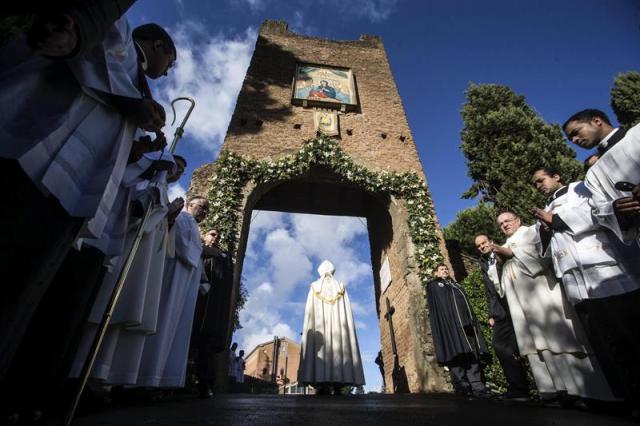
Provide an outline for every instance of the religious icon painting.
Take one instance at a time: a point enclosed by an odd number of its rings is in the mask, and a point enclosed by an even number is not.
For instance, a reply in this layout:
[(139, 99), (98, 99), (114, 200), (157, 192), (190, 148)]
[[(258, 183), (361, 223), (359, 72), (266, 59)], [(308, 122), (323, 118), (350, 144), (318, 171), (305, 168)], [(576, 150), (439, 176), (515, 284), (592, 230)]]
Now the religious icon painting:
[(314, 130), (318, 131), (327, 136), (335, 136), (339, 134), (338, 115), (336, 112), (318, 111), (314, 111)]
[(353, 74), (350, 69), (314, 65), (298, 64), (293, 84), (292, 103), (305, 106), (319, 106), (323, 108), (354, 109), (357, 105), (357, 99)]

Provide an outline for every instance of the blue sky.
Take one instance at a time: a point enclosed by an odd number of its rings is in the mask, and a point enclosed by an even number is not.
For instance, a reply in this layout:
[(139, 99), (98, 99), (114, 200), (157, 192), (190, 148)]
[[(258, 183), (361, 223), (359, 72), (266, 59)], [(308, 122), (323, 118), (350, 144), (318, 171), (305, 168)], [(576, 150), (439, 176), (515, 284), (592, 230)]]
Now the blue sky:
[[(196, 167), (216, 159), (253, 47), (260, 23), (265, 19), (286, 20), (293, 31), (309, 35), (337, 39), (357, 39), (362, 32), (382, 36), (406, 112), (426, 173), (440, 222), (444, 225), (453, 220), (457, 211), (476, 203), (472, 200), (461, 200), (460, 196), (469, 186), (464, 159), (459, 150), (459, 135), (463, 125), (458, 111), (464, 102), (464, 92), (469, 82), (506, 84), (527, 98), (530, 105), (548, 122), (561, 122), (573, 112), (588, 107), (600, 108), (610, 113), (609, 90), (616, 73), (640, 69), (640, 3), (636, 0), (553, 0), (522, 1), (504, 0), (349, 0), (284, 1), (268, 0), (139, 0), (129, 13), (131, 23), (157, 22), (171, 31), (179, 47), (178, 65), (167, 80), (156, 85), (157, 98), (164, 100), (180, 95), (195, 95), (198, 105), (178, 151), (189, 160), (188, 174), (172, 192), (176, 195), (187, 189), (190, 172)], [(320, 218), (265, 214), (255, 220), (267, 221), (267, 225), (253, 226), (250, 238), (256, 254), (245, 263), (244, 276), (251, 294), (266, 282), (277, 292), (284, 291), (294, 304), (303, 301), (307, 283), (313, 280), (321, 252), (312, 250), (305, 240), (299, 221), (313, 223), (320, 229), (327, 224)], [(268, 250), (275, 237), (290, 237), (289, 249), (297, 244), (310, 265), (294, 284), (282, 285), (277, 257)], [(375, 348), (377, 336), (367, 301), (372, 298), (371, 275), (351, 275), (352, 298), (361, 304), (362, 323), (369, 328), (360, 330), (363, 347)], [(344, 219), (351, 230), (342, 237), (341, 248), (351, 250), (349, 259), (366, 264), (370, 262), (366, 232), (356, 232), (360, 219)], [(277, 316), (261, 324), (266, 328), (287, 325), (293, 334), (300, 326), (286, 315), (286, 309), (278, 305)], [(263, 329), (247, 327), (237, 338), (249, 342)], [(374, 369), (366, 377), (374, 381)]]

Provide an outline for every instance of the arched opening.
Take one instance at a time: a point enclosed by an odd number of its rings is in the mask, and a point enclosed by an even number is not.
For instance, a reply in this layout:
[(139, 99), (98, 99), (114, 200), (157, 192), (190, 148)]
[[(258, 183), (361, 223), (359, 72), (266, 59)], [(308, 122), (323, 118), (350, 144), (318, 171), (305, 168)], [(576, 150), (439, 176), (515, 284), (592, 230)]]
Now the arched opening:
[[(378, 328), (380, 337), (379, 346), (385, 366), (384, 373), (385, 391), (391, 393), (424, 391), (425, 387), (423, 352), (418, 349), (421, 340), (416, 335), (424, 331), (419, 322), (425, 318), (415, 318), (415, 311), (419, 311), (422, 301), (411, 297), (406, 284), (409, 231), (405, 212), (399, 202), (387, 193), (370, 193), (343, 179), (329, 168), (315, 165), (302, 175), (284, 182), (247, 187), (234, 275), (236, 290), (240, 285), (252, 219), (258, 211), (295, 213), (363, 218), (366, 222), (366, 230), (368, 237), (374, 302), (377, 324), (370, 324)], [(391, 267), (391, 285), (383, 290), (381, 279), (381, 270), (385, 260)], [(389, 320), (388, 307), (395, 311)], [(373, 362), (369, 353), (366, 362)], [(248, 352), (254, 348), (246, 348)]]
[[(380, 392), (383, 382), (379, 369), (374, 361), (381, 347), (379, 327), (380, 309), (380, 297), (379, 261), (373, 262), (389, 247), (392, 236), (391, 221), (387, 211), (388, 196), (370, 194), (353, 185), (345, 184), (330, 169), (315, 167), (303, 176), (268, 188), (255, 188), (245, 211), (251, 222), (244, 228), (240, 246), (246, 246), (245, 255), (238, 254), (238, 261), (242, 261), (242, 277), (249, 291), (248, 307), (241, 315), (241, 321), (248, 330), (241, 329), (233, 339), (241, 344), (249, 355), (247, 362), (247, 375), (270, 381), (276, 380), (283, 392), (281, 372), (295, 381), (298, 359), (282, 360), (293, 355), (291, 348), (300, 343), (304, 309), (309, 283), (317, 279), (316, 266), (326, 258), (337, 266), (336, 277), (346, 283), (353, 310), (366, 380), (366, 390)], [(282, 351), (280, 356), (273, 349), (273, 336), (286, 337), (280, 344)], [(263, 332), (269, 328), (273, 330), (272, 336)], [(297, 351), (293, 356), (299, 358)], [(267, 367), (269, 374), (263, 372)]]
[[(435, 360), (428, 321), (424, 287), (436, 262), (442, 259), (443, 246), (425, 182), (418, 173), (397, 173), (384, 170), (370, 170), (354, 161), (335, 140), (320, 137), (305, 142), (301, 150), (277, 159), (254, 160), (225, 151), (214, 165), (199, 170), (193, 190), (201, 191), (206, 188), (212, 209), (205, 225), (222, 230), (225, 245), (235, 258), (234, 281), (230, 303), (232, 312), (235, 299), (239, 291), (252, 215), (256, 210), (341, 216), (366, 217), (369, 240), (377, 316), (387, 392), (429, 392), (449, 389), (442, 369)], [(226, 338), (230, 344), (232, 325), (230, 321)], [(225, 371), (226, 359), (221, 359), (219, 372)]]

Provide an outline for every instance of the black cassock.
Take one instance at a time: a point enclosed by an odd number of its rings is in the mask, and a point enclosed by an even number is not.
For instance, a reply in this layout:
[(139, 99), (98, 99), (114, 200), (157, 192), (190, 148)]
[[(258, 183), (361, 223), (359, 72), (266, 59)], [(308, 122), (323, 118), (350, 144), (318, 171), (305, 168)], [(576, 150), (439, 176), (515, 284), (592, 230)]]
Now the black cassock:
[(488, 350), (486, 342), (476, 319), (471, 310), (464, 292), (458, 283), (449, 279), (445, 280), (438, 278), (427, 283), (427, 299), (429, 307), (429, 314), (436, 357), (439, 364), (443, 365), (460, 362), (462, 360), (472, 358), (483, 365), (491, 362), (491, 356)]
[(212, 387), (216, 380), (216, 361), (220, 354), (226, 355), (230, 330), (229, 325), (232, 287), (233, 283), (233, 262), (228, 254), (214, 247), (217, 251), (215, 255), (204, 259), (204, 271), (211, 286), (209, 293), (198, 295), (192, 328), (191, 345), (192, 354), (194, 358), (201, 393), (205, 394), (207, 389)]
[(222, 250), (218, 250), (217, 254), (204, 260), (204, 270), (211, 287), (210, 291), (203, 295), (199, 293), (197, 301), (192, 334), (201, 336), (209, 340), (214, 352), (226, 351), (228, 344), (228, 325), (230, 318), (231, 295), (233, 283), (233, 263), (230, 256)]

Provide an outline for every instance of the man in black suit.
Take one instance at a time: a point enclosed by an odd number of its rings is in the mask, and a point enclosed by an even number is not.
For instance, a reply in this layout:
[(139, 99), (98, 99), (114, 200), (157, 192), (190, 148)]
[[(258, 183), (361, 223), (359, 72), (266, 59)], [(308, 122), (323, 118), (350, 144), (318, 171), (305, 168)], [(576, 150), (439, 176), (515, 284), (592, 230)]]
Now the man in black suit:
[(493, 243), (486, 235), (480, 234), (475, 237), (475, 244), (481, 255), (478, 260), (482, 271), (489, 314), (489, 324), (492, 329), (493, 335), (492, 344), (504, 372), (508, 385), (508, 391), (503, 395), (504, 399), (519, 401), (528, 400), (528, 388), (525, 370), (519, 359), (519, 352), (506, 298), (500, 281), (502, 270), (502, 266), (499, 260), (492, 251)]

